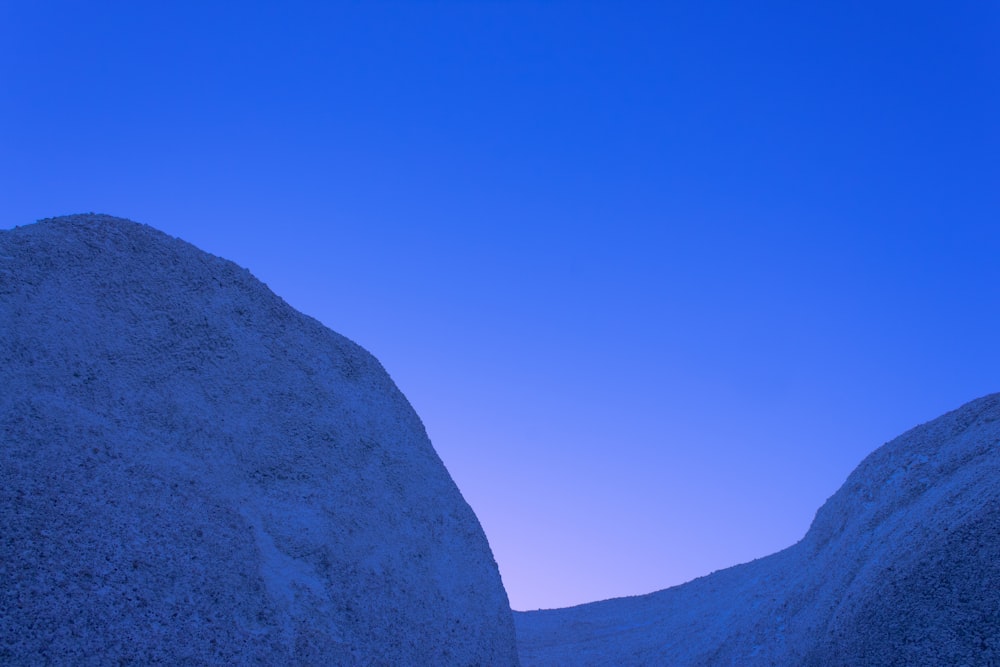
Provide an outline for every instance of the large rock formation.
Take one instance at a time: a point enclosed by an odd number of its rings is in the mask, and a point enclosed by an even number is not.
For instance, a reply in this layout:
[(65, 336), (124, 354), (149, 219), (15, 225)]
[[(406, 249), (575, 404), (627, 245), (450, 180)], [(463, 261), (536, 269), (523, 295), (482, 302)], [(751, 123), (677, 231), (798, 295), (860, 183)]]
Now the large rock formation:
[(518, 662), (508, 601), (484, 533), (434, 451), (416, 414), (376, 360), (360, 347), (291, 308), (245, 270), (143, 225), (100, 215), (60, 217), (0, 234), (0, 663), (34, 664), (509, 665)]
[(903, 435), (872, 453), (849, 477), (843, 487), (822, 506), (804, 540), (779, 553), (649, 595), (604, 601), (566, 609), (515, 614), (523, 665), (766, 665), (828, 667), (906, 667), (956, 665), (1000, 665), (1000, 393), (974, 401)]

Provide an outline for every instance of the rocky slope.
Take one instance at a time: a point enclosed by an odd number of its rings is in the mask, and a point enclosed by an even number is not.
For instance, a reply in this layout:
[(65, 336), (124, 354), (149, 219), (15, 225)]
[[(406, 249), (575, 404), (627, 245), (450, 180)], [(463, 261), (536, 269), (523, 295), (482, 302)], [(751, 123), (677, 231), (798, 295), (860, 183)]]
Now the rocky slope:
[(479, 523), (437, 457), (416, 414), (376, 360), (357, 345), (293, 310), (247, 271), (146, 226), (106, 216), (88, 215), (51, 219), (0, 234), (0, 664), (248, 664), (511, 665), (517, 662), (512, 619), (495, 562)]
[(820, 667), (982, 665), (1000, 665), (1000, 393), (975, 401), (904, 434), (871, 454), (849, 477), (843, 487), (822, 506), (804, 540), (779, 553), (649, 595), (598, 602), (572, 608), (514, 614), (523, 665), (776, 665)]

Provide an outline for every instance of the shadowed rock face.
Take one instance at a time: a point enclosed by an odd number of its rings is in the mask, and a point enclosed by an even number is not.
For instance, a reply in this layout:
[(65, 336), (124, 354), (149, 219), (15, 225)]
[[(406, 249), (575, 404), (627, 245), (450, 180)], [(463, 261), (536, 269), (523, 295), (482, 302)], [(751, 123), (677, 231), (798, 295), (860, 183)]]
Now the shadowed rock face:
[(29, 664), (274, 664), (516, 665), (513, 622), (495, 562), (479, 523), (438, 459), (416, 414), (376, 360), (360, 347), (290, 308), (245, 270), (145, 226), (108, 216), (84, 215), (49, 220), (0, 233), (0, 663)]
[(822, 506), (804, 540), (779, 553), (649, 595), (604, 601), (565, 609), (514, 614), (524, 665), (778, 665), (819, 667), (981, 665), (1000, 665), (1000, 393), (976, 400), (903, 435), (872, 453), (849, 477), (843, 487)]

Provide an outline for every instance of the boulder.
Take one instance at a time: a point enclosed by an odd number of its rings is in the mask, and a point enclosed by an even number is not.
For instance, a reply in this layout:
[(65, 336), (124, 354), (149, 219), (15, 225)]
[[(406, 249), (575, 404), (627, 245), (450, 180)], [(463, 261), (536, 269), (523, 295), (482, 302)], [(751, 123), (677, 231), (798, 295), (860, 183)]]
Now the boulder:
[(515, 665), (517, 660), (512, 617), (495, 562), (480, 525), (432, 447), (417, 415), (375, 358), (356, 344), (294, 310), (244, 269), (139, 223), (93, 214), (50, 219), (0, 234), (0, 664)]
[(860, 667), (904, 667), (1000, 664), (1000, 393), (977, 400), (906, 433), (870, 454), (821, 508), (804, 539), (781, 552), (649, 595), (598, 602), (571, 608), (514, 614), (523, 665), (646, 665)]

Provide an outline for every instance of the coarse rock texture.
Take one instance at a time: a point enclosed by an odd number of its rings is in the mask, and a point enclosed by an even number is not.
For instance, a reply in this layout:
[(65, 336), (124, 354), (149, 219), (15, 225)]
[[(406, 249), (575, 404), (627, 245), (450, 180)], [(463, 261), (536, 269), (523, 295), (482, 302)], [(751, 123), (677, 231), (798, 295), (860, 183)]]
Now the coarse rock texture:
[(523, 665), (664, 665), (852, 667), (985, 666), (1000, 665), (1000, 393), (977, 400), (902, 435), (869, 455), (819, 511), (804, 540), (779, 553), (646, 596), (607, 600), (565, 609), (514, 613)]
[(294, 310), (243, 269), (146, 226), (106, 215), (57, 217), (0, 234), (0, 664), (515, 665), (517, 658), (512, 617), (497, 568), (481, 527), (434, 451), (416, 414), (377, 361), (360, 347)]

